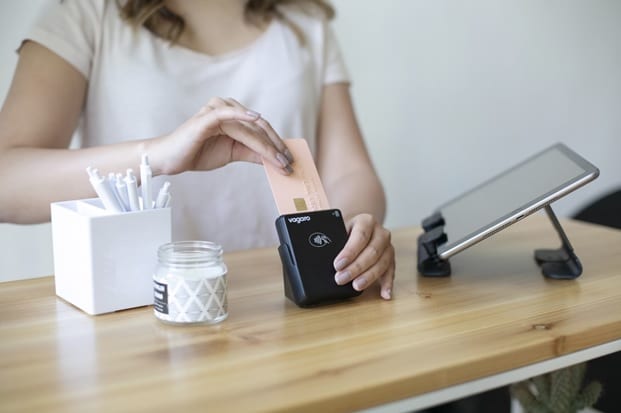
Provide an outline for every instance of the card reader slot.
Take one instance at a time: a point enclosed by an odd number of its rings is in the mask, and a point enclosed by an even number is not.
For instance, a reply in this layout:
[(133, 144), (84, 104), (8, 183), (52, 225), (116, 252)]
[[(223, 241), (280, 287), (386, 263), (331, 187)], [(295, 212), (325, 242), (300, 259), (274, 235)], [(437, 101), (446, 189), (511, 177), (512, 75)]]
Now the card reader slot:
[(278, 247), (279, 253), (283, 262), (285, 262), (292, 267), (297, 267), (297, 264), (291, 250), (287, 244), (283, 244)]

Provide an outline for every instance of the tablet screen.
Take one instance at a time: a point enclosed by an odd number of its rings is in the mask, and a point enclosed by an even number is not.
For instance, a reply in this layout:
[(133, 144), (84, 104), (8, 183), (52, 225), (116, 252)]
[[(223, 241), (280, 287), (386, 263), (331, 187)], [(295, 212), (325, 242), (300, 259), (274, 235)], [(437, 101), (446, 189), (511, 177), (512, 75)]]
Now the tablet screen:
[(562, 144), (557, 144), (537, 154), (512, 168), (480, 185), (440, 207), (439, 210), (445, 222), (444, 230), (449, 240), (438, 248), (440, 257), (446, 258), (546, 205), (590, 181), (599, 175), (597, 168)]

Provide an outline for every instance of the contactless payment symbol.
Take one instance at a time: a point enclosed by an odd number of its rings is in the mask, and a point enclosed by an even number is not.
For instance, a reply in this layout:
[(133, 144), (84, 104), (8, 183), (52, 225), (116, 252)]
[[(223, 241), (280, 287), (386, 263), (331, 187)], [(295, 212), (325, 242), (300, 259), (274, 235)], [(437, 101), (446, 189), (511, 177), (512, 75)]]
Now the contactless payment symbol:
[(316, 233), (312, 233), (309, 237), (309, 243), (314, 247), (323, 247), (331, 243), (332, 242), (330, 238), (326, 235), (320, 232), (314, 232)]

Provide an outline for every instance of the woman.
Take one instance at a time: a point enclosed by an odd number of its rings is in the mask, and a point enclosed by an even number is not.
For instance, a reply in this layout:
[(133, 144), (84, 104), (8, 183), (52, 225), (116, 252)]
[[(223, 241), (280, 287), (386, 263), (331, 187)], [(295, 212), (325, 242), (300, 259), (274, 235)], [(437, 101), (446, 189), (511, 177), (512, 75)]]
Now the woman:
[[(304, 137), (312, 148), (330, 203), (344, 212), (350, 236), (348, 243), (335, 260), (337, 284), (352, 282), (355, 289), (362, 290), (379, 280), (382, 298), (390, 299), (394, 275), (394, 252), (388, 231), (381, 226), (385, 211), (384, 194), (365, 147), (356, 121), (348, 89), (348, 77), (337, 45), (327, 21), (333, 10), (322, 1), (250, 0), (180, 0), (158, 1), (66, 0), (56, 4), (42, 17), (19, 49), (20, 59), (0, 118), (0, 222), (33, 223), (49, 220), (49, 202), (94, 196), (84, 171), (90, 165), (105, 173), (137, 167), (142, 153), (147, 153), (157, 181), (171, 180), (173, 191), (173, 239), (210, 239), (231, 250), (272, 245), (276, 242), (273, 221), (277, 215), (262, 168), (252, 163), (270, 162), (286, 174), (296, 166), (280, 137)], [(68, 149), (74, 134), (81, 149)]]

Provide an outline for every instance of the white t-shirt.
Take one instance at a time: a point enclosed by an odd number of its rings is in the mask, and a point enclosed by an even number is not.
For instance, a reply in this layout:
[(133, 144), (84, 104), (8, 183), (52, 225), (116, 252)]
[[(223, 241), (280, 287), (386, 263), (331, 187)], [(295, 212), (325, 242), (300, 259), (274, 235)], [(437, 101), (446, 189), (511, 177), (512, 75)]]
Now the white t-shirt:
[[(74, 66), (88, 79), (88, 90), (81, 123), (76, 133), (83, 147), (87, 147), (158, 136), (170, 132), (194, 114), (214, 96), (232, 97), (261, 114), (283, 138), (304, 137), (314, 152), (316, 144), (316, 129), (323, 85), (349, 81), (333, 31), (325, 21), (292, 8), (281, 8), (287, 18), (300, 28), (307, 44), (302, 47), (293, 31), (283, 22), (275, 19), (261, 36), (249, 46), (224, 55), (211, 56), (176, 46), (142, 28), (137, 31), (120, 18), (116, 0), (64, 0), (53, 5), (39, 20), (27, 38), (44, 45)], [(213, 171), (187, 173), (154, 178), (154, 191), (167, 180), (171, 181), (173, 216), (173, 240), (203, 239), (220, 243), (227, 251), (273, 245), (277, 239), (273, 223), (278, 215), (262, 165), (238, 162)]]

